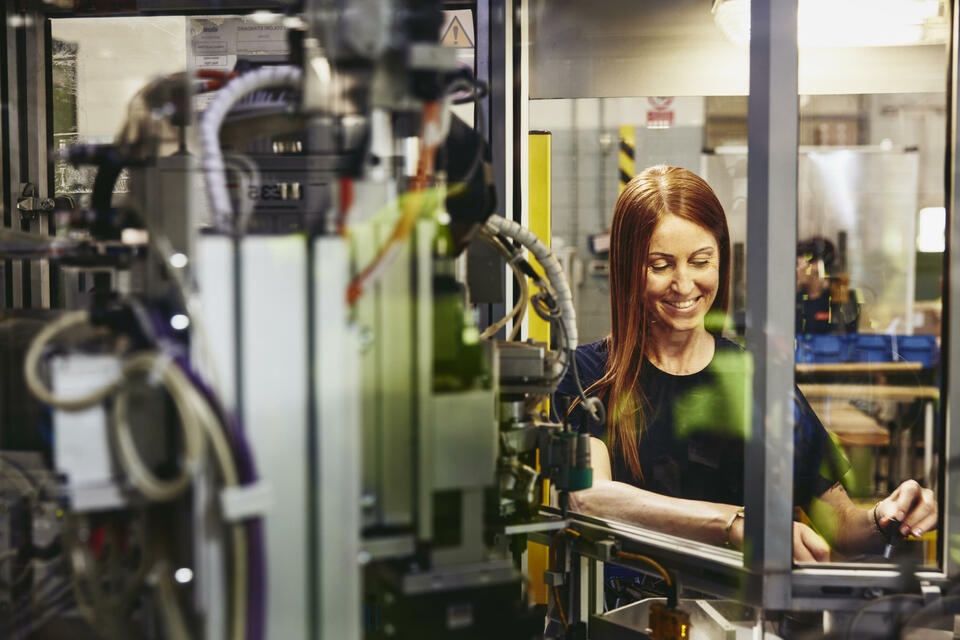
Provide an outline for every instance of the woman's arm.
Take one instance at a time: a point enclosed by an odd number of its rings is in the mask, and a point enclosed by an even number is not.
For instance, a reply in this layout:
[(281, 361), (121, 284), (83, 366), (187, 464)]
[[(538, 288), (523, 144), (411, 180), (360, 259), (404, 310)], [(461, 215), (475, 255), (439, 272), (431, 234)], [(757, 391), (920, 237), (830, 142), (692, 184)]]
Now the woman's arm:
[(809, 509), (811, 520), (840, 553), (851, 555), (881, 551), (885, 541), (878, 532), (875, 521), (885, 528), (893, 520), (899, 521), (901, 534), (918, 536), (935, 527), (937, 522), (937, 507), (933, 492), (921, 487), (915, 480), (907, 480), (899, 486), (886, 498), (871, 509), (862, 509), (853, 504), (843, 487), (837, 483), (820, 497), (820, 501)]
[(737, 506), (673, 498), (641, 489), (625, 483), (612, 480), (610, 460), (605, 444), (597, 438), (591, 438), (591, 459), (593, 466), (593, 486), (589, 489), (571, 493), (570, 510), (588, 515), (637, 524), (662, 532), (694, 539), (711, 544), (722, 545), (727, 542), (726, 525), (738, 510)]
[[(658, 531), (715, 545), (722, 545), (728, 542), (739, 550), (743, 547), (744, 518), (734, 518), (740, 506), (669, 497), (612, 480), (609, 454), (605, 444), (596, 438), (591, 438), (591, 456), (594, 472), (594, 483), (592, 488), (571, 494), (571, 510), (593, 516), (633, 523)], [(794, 523), (794, 559), (799, 562), (828, 560), (829, 549), (824, 541), (805, 525)], [(728, 534), (726, 527), (732, 520), (733, 524)]]

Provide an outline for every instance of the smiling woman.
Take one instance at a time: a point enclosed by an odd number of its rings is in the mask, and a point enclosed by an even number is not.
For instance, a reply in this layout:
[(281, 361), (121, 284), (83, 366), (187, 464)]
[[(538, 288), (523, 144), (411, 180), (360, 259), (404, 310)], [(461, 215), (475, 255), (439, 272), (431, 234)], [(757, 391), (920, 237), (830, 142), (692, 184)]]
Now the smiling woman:
[[(744, 444), (750, 421), (752, 372), (748, 353), (720, 335), (727, 308), (730, 271), (730, 239), (724, 211), (712, 189), (698, 176), (680, 167), (654, 166), (630, 180), (617, 202), (611, 231), (610, 274), (612, 331), (607, 339), (577, 348), (577, 365), (586, 391), (607, 403), (610, 425), (593, 425), (575, 403), (569, 420), (590, 435), (595, 486), (572, 495), (571, 507), (582, 513), (625, 521), (717, 545), (743, 546)], [(888, 526), (918, 535), (936, 526), (937, 514), (932, 492), (909, 480), (870, 510), (855, 507), (839, 482), (850, 466), (800, 392), (795, 389), (793, 403), (795, 451), (794, 467), (794, 503), (808, 514), (812, 527), (799, 521), (793, 523), (794, 559), (799, 562), (828, 560), (832, 552), (847, 555), (880, 550)], [(575, 396), (575, 384), (569, 373), (557, 393)]]
[[(700, 335), (697, 329), (704, 325), (704, 318), (716, 298), (719, 281), (719, 265), (717, 241), (707, 229), (687, 219), (669, 213), (658, 224), (651, 239), (646, 287), (644, 291), (644, 305), (651, 311), (651, 330), (654, 336), (655, 364), (666, 364), (665, 360), (670, 358), (671, 345), (678, 346), (677, 341), (696, 340)], [(674, 366), (683, 372), (689, 365), (678, 361)], [(690, 352), (689, 348), (681, 348), (677, 354), (683, 356)], [(708, 356), (707, 350), (700, 349), (699, 356)], [(694, 365), (694, 371), (704, 367)]]

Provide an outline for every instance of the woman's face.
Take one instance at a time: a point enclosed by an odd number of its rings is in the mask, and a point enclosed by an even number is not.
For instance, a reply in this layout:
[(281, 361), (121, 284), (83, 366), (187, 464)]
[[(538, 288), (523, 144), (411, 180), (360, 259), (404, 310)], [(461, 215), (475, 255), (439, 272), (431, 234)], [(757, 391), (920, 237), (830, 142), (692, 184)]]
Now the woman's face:
[(658, 324), (658, 329), (667, 329), (677, 331), (688, 331), (703, 327), (705, 316), (715, 300), (719, 284), (719, 251), (717, 241), (710, 231), (688, 220), (672, 215), (668, 215), (659, 222), (652, 235), (647, 263), (646, 286), (643, 292), (643, 300), (650, 319)]

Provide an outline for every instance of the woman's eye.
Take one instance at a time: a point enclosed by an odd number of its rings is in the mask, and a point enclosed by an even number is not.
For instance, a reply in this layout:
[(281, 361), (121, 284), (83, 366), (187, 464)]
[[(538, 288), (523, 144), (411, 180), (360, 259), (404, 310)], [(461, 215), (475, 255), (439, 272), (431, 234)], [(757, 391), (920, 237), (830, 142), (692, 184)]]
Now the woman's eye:
[(708, 260), (697, 260), (691, 262), (692, 265), (699, 268), (704, 268), (710, 265), (710, 261)]
[(670, 266), (666, 263), (655, 263), (650, 265), (650, 269), (656, 272), (661, 272), (665, 270)]

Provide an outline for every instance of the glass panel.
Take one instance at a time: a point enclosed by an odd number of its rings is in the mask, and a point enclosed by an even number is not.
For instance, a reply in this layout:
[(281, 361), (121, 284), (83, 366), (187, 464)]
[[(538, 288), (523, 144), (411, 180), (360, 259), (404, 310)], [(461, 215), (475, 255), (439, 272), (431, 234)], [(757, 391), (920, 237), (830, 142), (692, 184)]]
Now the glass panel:
[[(579, 334), (578, 371), (587, 396), (597, 395), (607, 407), (607, 425), (594, 426), (578, 404), (568, 418), (580, 429), (593, 435), (594, 488), (573, 496), (573, 510), (727, 548), (735, 558), (742, 541), (744, 434), (750, 425), (750, 356), (742, 349), (746, 220), (746, 127), (747, 51), (727, 39), (710, 14), (709, 3), (629, 3), (606, 0), (598, 4), (554, 3), (532, 11), (530, 128), (552, 133), (551, 221), (553, 249), (565, 256), (573, 282)], [(569, 373), (553, 403), (559, 419), (578, 393)], [(740, 156), (717, 156), (712, 147), (735, 148)], [(667, 164), (662, 176), (644, 169)]]
[[(937, 487), (938, 413), (944, 225), (944, 141), (946, 96), (943, 92), (805, 96), (801, 98), (800, 125), (802, 148), (800, 153), (797, 276), (797, 381), (810, 406), (844, 452), (842, 486), (811, 507), (812, 524), (832, 543), (834, 560), (878, 560), (885, 549), (872, 515), (875, 504), (880, 526), (888, 533), (888, 518), (902, 519), (913, 533), (906, 539), (892, 538), (899, 553), (919, 564), (936, 564), (935, 508), (923, 503), (924, 493), (911, 480), (934, 492)], [(836, 526), (848, 504), (844, 492), (860, 510), (850, 512), (866, 521), (868, 536), (860, 545), (850, 546), (848, 528)], [(939, 63), (939, 72), (945, 76), (946, 55)]]
[[(58, 150), (79, 142), (92, 144), (113, 142), (128, 118), (128, 109), (132, 98), (152, 81), (164, 75), (185, 71), (187, 61), (185, 19), (181, 16), (160, 17), (96, 18), (61, 19), (52, 21), (53, 64), (54, 143)], [(58, 162), (55, 169), (55, 187), (57, 195), (71, 195), (84, 200), (91, 192), (95, 172), (88, 168), (76, 168), (65, 162)], [(115, 194), (128, 193), (128, 179), (124, 174), (117, 182)]]
[[(832, 544), (811, 542), (821, 560), (877, 560), (885, 547), (873, 523), (873, 507), (909, 478), (936, 491), (937, 468), (940, 307), (944, 205), (943, 172), (945, 118), (946, 24), (943, 2), (890, 1), (885, 12), (863, 11), (862, 3), (828, 3), (800, 0), (800, 129), (798, 240), (829, 239), (833, 262), (813, 260), (812, 269), (798, 269), (798, 297), (797, 381), (804, 393), (797, 398), (796, 415), (811, 417), (798, 422), (794, 476), (798, 501), (794, 528), (815, 529)], [(692, 169), (707, 181), (725, 210), (731, 236), (729, 312), (724, 334), (736, 342), (744, 334), (747, 185), (747, 76), (748, 4), (740, 0), (714, 1), (712, 13), (700, 3), (677, 2), (669, 12), (608, 0), (585, 10), (575, 5), (532, 11), (530, 127), (552, 132), (552, 212), (554, 245), (566, 253), (574, 281), (581, 345), (604, 338), (611, 332), (609, 234), (617, 194), (622, 140), (634, 132), (634, 173), (659, 162)], [(830, 301), (823, 333), (814, 333), (821, 312), (811, 310), (815, 323), (805, 324), (805, 306), (813, 306), (806, 271), (816, 274)], [(898, 550), (923, 563), (935, 563), (932, 519), (926, 519), (920, 540), (907, 539)], [(697, 538), (700, 521), (682, 504), (665, 527), (650, 519), (647, 525)], [(686, 448), (672, 457), (685, 470), (699, 458), (698, 448), (681, 439)], [(605, 372), (605, 355), (586, 363), (592, 374)], [(659, 497), (644, 497), (648, 514), (660, 508)], [(607, 515), (636, 521), (644, 517), (609, 511)], [(657, 446), (647, 433), (639, 447)], [(834, 356), (827, 356), (828, 344), (840, 344)], [(793, 257), (783, 265), (793, 273)]]
[[(801, 82), (797, 249), (796, 380), (812, 411), (800, 411), (799, 433), (822, 422), (833, 443), (821, 463), (821, 475), (840, 484), (797, 506), (801, 521), (815, 530), (830, 544), (832, 561), (895, 561), (918, 565), (936, 565), (936, 465), (942, 440), (939, 416), (941, 309), (944, 237), (944, 172), (946, 115), (946, 10), (941, 2), (888, 1), (888, 11), (876, 12), (870, 42), (851, 17), (830, 13), (822, 2), (800, 3), (800, 69), (808, 78)], [(842, 64), (828, 62), (831, 51), (846, 51)], [(812, 22), (829, 25), (813, 39)], [(836, 83), (810, 79), (817, 74)]]

